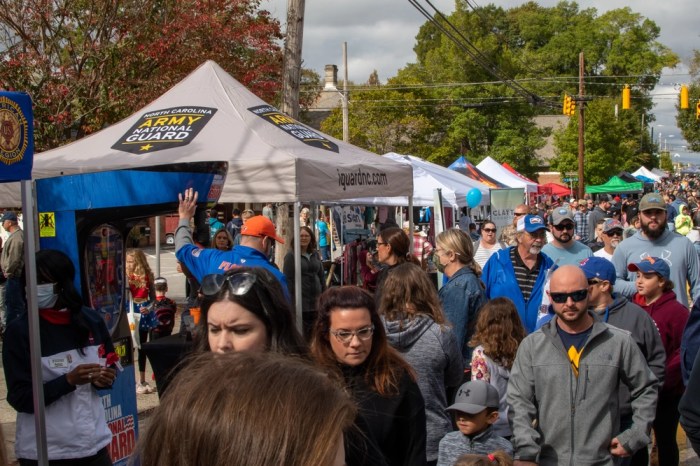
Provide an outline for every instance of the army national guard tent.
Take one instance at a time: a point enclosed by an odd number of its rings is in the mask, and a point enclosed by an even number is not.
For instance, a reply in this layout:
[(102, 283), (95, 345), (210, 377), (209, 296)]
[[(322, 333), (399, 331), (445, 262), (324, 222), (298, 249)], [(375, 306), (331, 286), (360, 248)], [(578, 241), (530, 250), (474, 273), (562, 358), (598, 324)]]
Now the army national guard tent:
[[(207, 61), (162, 96), (124, 120), (83, 139), (37, 155), (31, 178), (45, 178), (63, 175), (197, 162), (222, 162), (228, 164), (227, 175), (219, 198), (219, 202), (285, 202), (344, 199), (363, 196), (406, 196), (413, 191), (412, 167), (371, 153), (325, 135), (302, 124), (283, 114), (256, 96), (214, 62)], [(13, 183), (0, 186), (0, 204), (8, 206), (21, 204), (18, 185)]]

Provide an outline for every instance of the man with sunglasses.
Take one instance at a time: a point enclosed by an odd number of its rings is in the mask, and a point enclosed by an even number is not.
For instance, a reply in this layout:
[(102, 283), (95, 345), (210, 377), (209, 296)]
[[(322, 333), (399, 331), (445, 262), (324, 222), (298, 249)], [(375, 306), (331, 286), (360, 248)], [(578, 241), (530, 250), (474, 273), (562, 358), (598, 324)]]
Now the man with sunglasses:
[[(534, 465), (585, 464), (612, 465), (615, 458), (628, 456), (649, 444), (651, 424), (654, 418), (659, 381), (650, 370), (641, 351), (629, 333), (598, 320), (588, 309), (588, 280), (579, 266), (565, 265), (552, 272), (549, 294), (556, 316), (537, 331), (527, 336), (519, 347), (511, 373), (507, 391), (509, 418), (513, 432), (514, 457), (516, 465)], [(633, 423), (628, 429), (620, 430), (619, 390), (622, 384), (629, 389)]]
[(592, 253), (594, 256), (606, 259), (612, 262), (613, 253), (623, 239), (623, 227), (622, 223), (615, 219), (606, 219), (603, 225), (603, 231), (601, 237), (604, 247)]
[(513, 219), (511, 225), (507, 225), (502, 228), (500, 238), (499, 236), (499, 241), (504, 243), (509, 246), (516, 246), (515, 236), (517, 229), (517, 223), (519, 219), (526, 215), (530, 214), (530, 207), (525, 204), (518, 204), (514, 209)]
[(687, 307), (690, 307), (687, 290), (689, 286), (693, 302), (700, 298), (700, 261), (694, 246), (687, 238), (668, 230), (668, 216), (665, 203), (661, 194), (657, 193), (649, 193), (642, 198), (639, 204), (639, 210), (641, 231), (621, 242), (615, 250), (612, 260), (617, 272), (617, 278), (616, 291), (628, 297), (632, 297), (637, 290), (635, 285), (636, 273), (628, 271), (628, 264), (637, 263), (648, 257), (660, 257), (669, 265), (671, 272), (670, 279), (674, 284), (674, 290), (677, 300)]
[(267, 217), (261, 215), (250, 217), (241, 228), (240, 237), (240, 244), (236, 245), (229, 251), (221, 251), (213, 248), (201, 249), (195, 246), (189, 225), (197, 207), (198, 193), (191, 188), (187, 188), (183, 194), (179, 194), (179, 223), (175, 233), (175, 241), (176, 257), (179, 262), (185, 265), (200, 284), (204, 276), (211, 274), (223, 274), (228, 270), (238, 266), (257, 267), (263, 267), (272, 273), (280, 283), (285, 293), (286, 298), (290, 296), (287, 286), (285, 275), (273, 264), (268, 261), (268, 254), (275, 241), (284, 244), (284, 240), (277, 235), (274, 225)]
[(582, 243), (574, 239), (574, 232), (575, 226), (573, 213), (567, 206), (554, 209), (550, 217), (551, 221), (550, 228), (553, 238), (551, 242), (547, 244), (542, 248), (542, 252), (548, 256), (558, 265), (574, 265), (593, 254), (590, 248)]

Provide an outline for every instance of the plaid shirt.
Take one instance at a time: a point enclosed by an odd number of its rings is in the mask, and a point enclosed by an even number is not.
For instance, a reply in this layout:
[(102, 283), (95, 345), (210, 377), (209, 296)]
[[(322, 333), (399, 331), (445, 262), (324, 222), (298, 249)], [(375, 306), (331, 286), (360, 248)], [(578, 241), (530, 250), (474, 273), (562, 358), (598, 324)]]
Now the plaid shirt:
[(581, 212), (580, 210), (574, 213), (575, 230), (575, 234), (581, 242), (585, 244), (588, 243), (588, 212)]

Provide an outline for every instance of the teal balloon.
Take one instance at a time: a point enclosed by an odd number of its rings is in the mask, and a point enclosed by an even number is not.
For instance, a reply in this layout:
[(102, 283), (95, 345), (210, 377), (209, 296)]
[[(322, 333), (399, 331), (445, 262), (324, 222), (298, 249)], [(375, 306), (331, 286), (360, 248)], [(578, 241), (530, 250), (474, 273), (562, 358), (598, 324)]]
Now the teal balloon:
[(472, 188), (467, 194), (466, 197), (467, 205), (471, 208), (477, 207), (480, 203), (482, 198), (482, 194), (480, 190), (476, 188)]

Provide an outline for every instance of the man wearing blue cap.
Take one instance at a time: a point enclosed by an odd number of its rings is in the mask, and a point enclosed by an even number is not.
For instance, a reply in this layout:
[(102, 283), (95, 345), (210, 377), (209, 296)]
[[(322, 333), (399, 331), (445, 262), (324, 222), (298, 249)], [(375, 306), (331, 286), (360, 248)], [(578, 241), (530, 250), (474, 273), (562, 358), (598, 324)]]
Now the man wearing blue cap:
[(616, 291), (630, 298), (636, 291), (635, 281), (636, 273), (628, 270), (628, 265), (639, 262), (648, 257), (659, 257), (670, 265), (670, 279), (674, 284), (674, 290), (677, 300), (686, 307), (690, 307), (686, 286), (689, 286), (693, 301), (700, 299), (700, 261), (693, 245), (688, 239), (674, 232), (668, 230), (666, 205), (661, 195), (657, 193), (645, 194), (639, 205), (641, 230), (631, 237), (621, 242), (614, 252), (612, 261), (615, 267), (617, 275)]
[(543, 253), (550, 257), (558, 266), (567, 265), (575, 265), (585, 258), (593, 255), (591, 248), (574, 239), (574, 235), (575, 225), (573, 212), (567, 207), (559, 207), (554, 209), (550, 218), (551, 222), (550, 228), (553, 238), (551, 242), (545, 245), (542, 249)]
[(518, 219), (515, 236), (516, 245), (496, 252), (489, 259), (483, 269), (482, 280), (485, 284), (487, 298), (506, 297), (512, 300), (517, 308), (524, 326), (529, 333), (535, 330), (540, 308), (548, 308), (548, 301), (543, 303), (544, 293), (549, 271), (554, 265), (552, 260), (545, 254), (541, 252), (546, 240), (546, 226), (542, 217), (535, 215), (525, 215)]
[(6, 280), (5, 287), (6, 323), (10, 322), (26, 311), (26, 304), (24, 294), (23, 278), (24, 268), (24, 246), (23, 233), (18, 223), (17, 215), (13, 212), (8, 210), (4, 212), (1, 218), (3, 228), (10, 234), (4, 244), (0, 258), (0, 267)]

